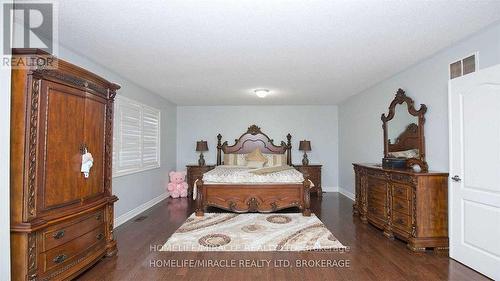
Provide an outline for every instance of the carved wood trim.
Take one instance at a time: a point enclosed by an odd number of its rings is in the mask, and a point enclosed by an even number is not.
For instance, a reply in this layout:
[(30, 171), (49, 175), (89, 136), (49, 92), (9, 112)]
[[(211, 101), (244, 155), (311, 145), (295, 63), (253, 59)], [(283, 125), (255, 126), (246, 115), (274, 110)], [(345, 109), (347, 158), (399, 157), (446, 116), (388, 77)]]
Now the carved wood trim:
[(91, 90), (101, 95), (106, 98), (108, 97), (108, 88), (98, 85), (85, 79), (51, 69), (45, 69), (37, 69), (33, 71), (32, 75), (38, 79), (55, 80), (59, 80), (57, 81), (74, 86)]
[[(416, 134), (413, 134), (412, 137), (418, 136), (418, 145), (419, 155), (417, 159), (424, 163), (425, 163), (425, 137), (424, 133), (425, 115), (428, 107), (424, 104), (420, 104), (420, 108), (416, 110), (414, 101), (406, 95), (403, 89), (399, 88), (394, 98), (389, 107), (387, 115), (384, 112), (381, 116), (383, 132), (384, 150), (384, 157), (389, 157), (390, 148), (389, 150), (388, 128), (387, 126), (389, 121), (393, 119), (395, 114), (395, 107), (399, 104), (406, 103), (407, 107), (408, 113), (414, 116), (418, 117), (418, 121), (417, 130)], [(429, 170), (423, 168), (428, 166), (426, 164), (421, 166), (423, 171)]]
[(417, 235), (417, 228), (416, 217), (417, 209), (416, 211), (417, 206), (416, 197), (416, 193), (417, 191), (415, 186), (411, 189), (412, 195), (412, 212), (411, 216), (412, 224), (411, 235), (412, 237), (416, 237)]
[(282, 141), (279, 146), (274, 144), (274, 140), (264, 133), (262, 132), (261, 128), (256, 125), (252, 125), (237, 139), (235, 139), (235, 143), (233, 145), (229, 145), (227, 141), (222, 142), (222, 134), (217, 134), (217, 165), (222, 165), (222, 152), (227, 153), (249, 153), (244, 145), (251, 145), (259, 148), (264, 153), (282, 154), (287, 153), (287, 164), (292, 165), (291, 150), (292, 146), (291, 142), (292, 134), (286, 134), (287, 141)]
[(24, 215), (28, 221), (36, 216), (36, 201), (37, 169), (38, 147), (37, 149), (38, 141), (38, 130), (39, 114), (40, 92), (41, 80), (37, 79), (33, 79), (32, 82), (30, 102), (30, 117), (29, 121), (28, 148), (28, 153), (27, 196), (26, 200), (27, 210), (27, 214)]
[(37, 249), (36, 232), (32, 232), (27, 235), (28, 237), (28, 280), (36, 280), (37, 274)]

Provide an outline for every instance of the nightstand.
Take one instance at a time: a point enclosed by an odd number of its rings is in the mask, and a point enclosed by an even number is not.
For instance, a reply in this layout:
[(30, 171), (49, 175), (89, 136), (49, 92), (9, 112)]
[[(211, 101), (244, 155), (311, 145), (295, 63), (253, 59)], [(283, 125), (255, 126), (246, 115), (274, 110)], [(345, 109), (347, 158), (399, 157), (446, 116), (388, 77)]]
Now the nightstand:
[(316, 192), (317, 196), (321, 197), (322, 195), (321, 178), (321, 171), (322, 165), (293, 165), (296, 169), (302, 173), (303, 173), (304, 177), (309, 179), (313, 182), (314, 186), (311, 190), (311, 192)]
[(186, 180), (188, 184), (188, 195), (192, 195), (193, 189), (193, 185), (196, 179), (201, 178), (204, 173), (209, 171), (215, 168), (215, 165), (207, 165), (203, 166), (195, 165), (186, 165), (187, 172), (186, 179)]

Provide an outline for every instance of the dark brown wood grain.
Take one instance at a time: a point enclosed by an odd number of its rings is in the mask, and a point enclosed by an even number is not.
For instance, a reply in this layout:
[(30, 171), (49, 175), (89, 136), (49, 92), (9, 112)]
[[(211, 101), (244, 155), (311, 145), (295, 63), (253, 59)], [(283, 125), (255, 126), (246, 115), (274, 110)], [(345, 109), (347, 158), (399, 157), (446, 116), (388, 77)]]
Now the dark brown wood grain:
[[(307, 177), (301, 184), (278, 183), (274, 184), (222, 184), (212, 183), (203, 185), (202, 174), (198, 179), (197, 205), (196, 216), (203, 216), (205, 209), (210, 206), (241, 213), (246, 212), (271, 212), (292, 207), (298, 207), (305, 217), (310, 215), (309, 205), (310, 189), (310, 184)], [(280, 146), (275, 145), (273, 140), (261, 131), (261, 128), (256, 125), (251, 125), (239, 138), (235, 140), (235, 145), (229, 146), (227, 141), (221, 142), (222, 138), (221, 134), (217, 134), (217, 165), (222, 165), (222, 153), (243, 154), (249, 153), (258, 148), (262, 153), (275, 154), (287, 154), (287, 164), (291, 166), (291, 135), (287, 134), (287, 142), (282, 141)]]
[[(387, 115), (385, 113), (380, 116), (383, 124), (384, 158), (390, 158), (389, 153), (393, 151), (417, 148), (419, 153), (418, 157), (414, 158), (411, 158), (411, 161), (407, 161), (406, 165), (410, 167), (416, 164), (420, 166), (423, 171), (429, 170), (426, 162), (425, 153), (425, 136), (424, 132), (425, 114), (427, 111), (427, 106), (422, 103), (417, 111), (414, 101), (406, 95), (403, 89), (399, 88), (394, 98), (390, 104)], [(395, 107), (402, 104), (406, 105), (409, 114), (418, 117), (418, 124), (413, 124), (417, 126), (408, 127), (404, 133), (398, 137), (396, 144), (391, 144), (388, 135), (388, 127), (389, 121), (393, 119), (395, 114)]]
[[(52, 57), (59, 65), (55, 70), (39, 67), (12, 70), (11, 121), (10, 185), (11, 229), (11, 263), (12, 280), (61, 280), (70, 279), (96, 262), (103, 256), (116, 253), (116, 243), (113, 236), (113, 203), (119, 199), (112, 194), (111, 183), (113, 100), (119, 86), (65, 61)], [(94, 159), (94, 165), (90, 173), (90, 177), (86, 179), (80, 171), (82, 147), (87, 147)], [(36, 49), (14, 49), (14, 58), (25, 57), (37, 58), (48, 54)]]
[(208, 207), (214, 207), (238, 213), (255, 212), (268, 213), (280, 210), (294, 207), (301, 211), (304, 216), (310, 216), (310, 182), (306, 179), (303, 183), (299, 184), (284, 183), (276, 184), (204, 184), (202, 179), (199, 179), (197, 186), (197, 200), (196, 216), (203, 216)]
[(448, 207), (447, 203), (448, 173), (426, 172), (416, 173), (410, 170), (392, 170), (369, 164), (354, 164), (356, 180), (356, 200), (353, 206), (354, 213), (359, 215), (363, 221), (368, 221), (373, 225), (383, 230), (384, 235), (391, 239), (396, 237), (408, 242), (408, 248), (417, 251), (422, 251), (426, 248), (433, 248), (437, 250), (448, 249)]
[(292, 165), (305, 176), (303, 177), (308, 179), (311, 180), (314, 185), (310, 190), (311, 193), (315, 193), (318, 196), (322, 196), (322, 172), (321, 174), (322, 165)]
[[(166, 241), (194, 210), (194, 201), (188, 198), (176, 199), (167, 199), (141, 215), (148, 218), (137, 222), (133, 219), (117, 228), (115, 232), (120, 251), (117, 256), (104, 259), (77, 278), (81, 281), (173, 280), (177, 281), (198, 280), (226, 280), (301, 281), (305, 280), (318, 281), (324, 280), (333, 281), (367, 280), (376, 281), (397, 280), (426, 281), (430, 280), (479, 281), (488, 279), (463, 265), (449, 258), (445, 252), (413, 252), (406, 248), (406, 243), (397, 240), (393, 241), (387, 239), (373, 226), (363, 223), (358, 216), (352, 216), (351, 209), (353, 201), (337, 193), (325, 193), (322, 199), (312, 196), (311, 209), (342, 244), (351, 247), (348, 253), (314, 252), (162, 252), (154, 251), (154, 245), (163, 245)], [(172, 260), (177, 263), (186, 260), (204, 261), (231, 260), (271, 260), (271, 267), (253, 268), (237, 267), (233, 268), (171, 267), (154, 268), (150, 263), (159, 260)], [(349, 268), (294, 267), (282, 267), (274, 266), (275, 260), (287, 260), (293, 264), (297, 261), (333, 260), (334, 259), (347, 259), (351, 262)]]
[(251, 125), (237, 140), (236, 138), (234, 145), (229, 146), (227, 141), (222, 142), (222, 134), (217, 135), (218, 142), (217, 147), (217, 165), (222, 165), (222, 153), (246, 154), (251, 152), (258, 148), (262, 153), (273, 154), (287, 154), (287, 164), (292, 166), (291, 151), (292, 146), (291, 143), (291, 134), (286, 134), (287, 141), (282, 141), (279, 146), (275, 145), (273, 139), (269, 138), (266, 134), (261, 131), (261, 128), (256, 125)]
[(202, 166), (196, 165), (186, 165), (186, 180), (188, 184), (188, 195), (192, 195), (193, 191), (193, 185), (197, 178), (202, 178), (203, 174), (215, 168), (215, 165), (206, 165)]

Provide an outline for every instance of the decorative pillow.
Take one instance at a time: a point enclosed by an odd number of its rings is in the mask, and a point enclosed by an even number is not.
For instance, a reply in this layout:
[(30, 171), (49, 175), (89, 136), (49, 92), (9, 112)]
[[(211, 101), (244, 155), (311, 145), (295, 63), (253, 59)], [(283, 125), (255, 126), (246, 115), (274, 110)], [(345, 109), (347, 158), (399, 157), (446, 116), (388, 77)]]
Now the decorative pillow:
[(229, 154), (224, 154), (223, 157), (224, 165), (243, 166), (245, 166), (247, 163), (246, 158), (247, 154), (243, 154), (227, 153)]
[(256, 148), (256, 149), (247, 155), (246, 158), (247, 161), (258, 161), (263, 162), (264, 165), (267, 161), (267, 158), (262, 154), (259, 148)]
[(247, 161), (247, 165), (245, 165), (249, 168), (262, 168), (264, 166), (264, 162), (260, 161)]
[(389, 155), (390, 157), (401, 158), (417, 158), (419, 153), (418, 149), (409, 149), (411, 150), (400, 151), (390, 152)]
[(266, 157), (267, 161), (265, 165), (263, 166), (267, 167), (282, 166), (286, 166), (287, 164), (287, 155), (285, 154), (262, 154)]

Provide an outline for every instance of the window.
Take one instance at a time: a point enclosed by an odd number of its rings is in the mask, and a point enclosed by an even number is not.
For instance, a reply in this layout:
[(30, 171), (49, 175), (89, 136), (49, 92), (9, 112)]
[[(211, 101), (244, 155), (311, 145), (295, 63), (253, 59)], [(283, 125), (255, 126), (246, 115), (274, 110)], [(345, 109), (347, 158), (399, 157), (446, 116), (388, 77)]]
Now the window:
[(477, 62), (477, 58), (476, 54), (471, 55), (465, 58), (454, 62), (450, 64), (450, 79), (452, 79), (471, 73), (476, 71)]
[(118, 96), (115, 102), (115, 107), (113, 139), (113, 176), (120, 176), (160, 167), (160, 110), (148, 106), (130, 99)]

